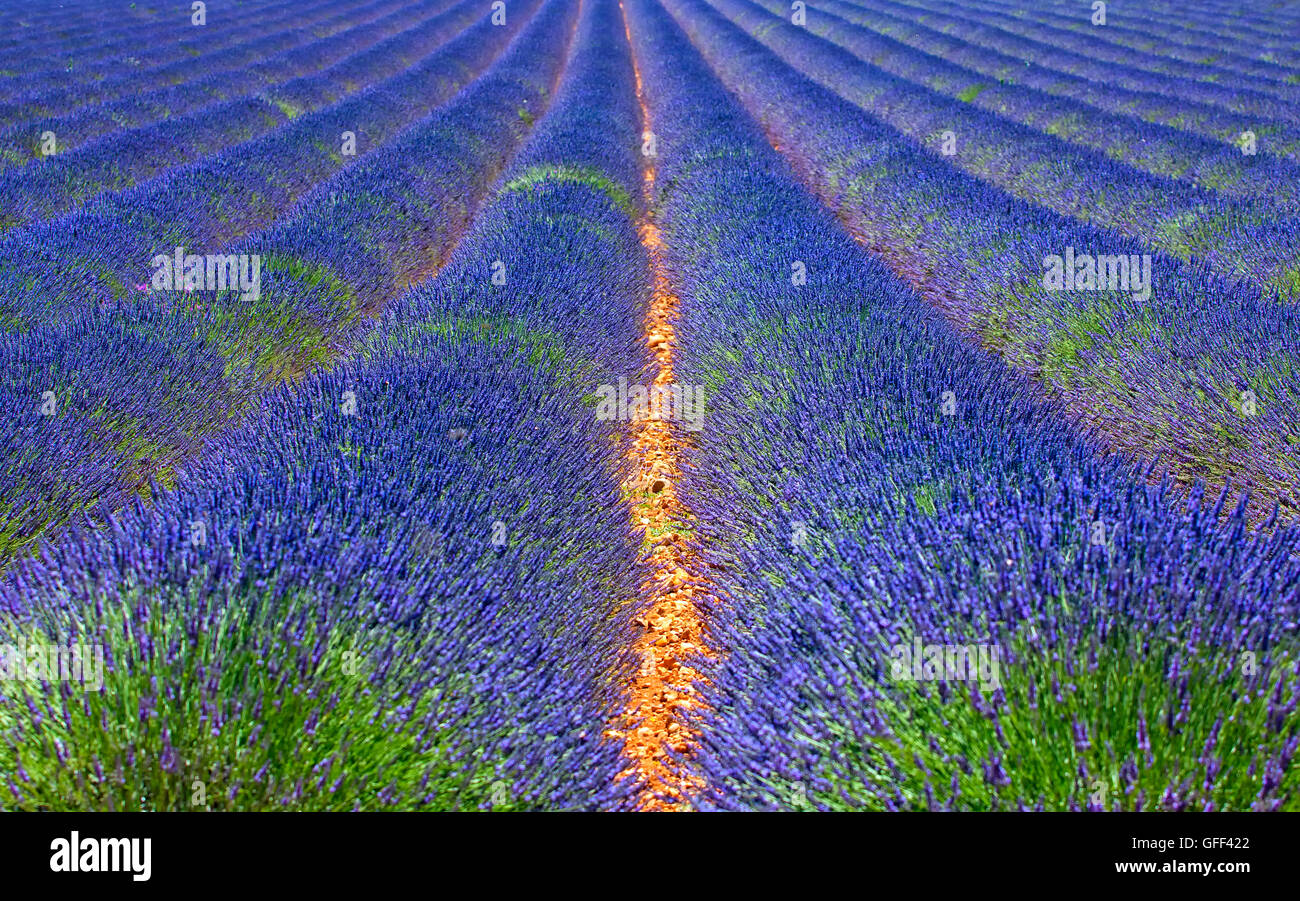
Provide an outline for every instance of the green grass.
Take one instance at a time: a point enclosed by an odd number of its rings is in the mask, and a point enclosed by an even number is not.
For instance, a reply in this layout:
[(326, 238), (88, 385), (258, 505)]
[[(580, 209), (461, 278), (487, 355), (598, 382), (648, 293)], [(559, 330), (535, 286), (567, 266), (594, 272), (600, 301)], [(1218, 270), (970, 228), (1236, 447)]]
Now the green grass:
[[(215, 345), (226, 359), (228, 374), (240, 369), (250, 369), (259, 379), (270, 380), (295, 375), (328, 361), (333, 354), (325, 327), (304, 315), (296, 292), (264, 289), (258, 299), (213, 306), (210, 313), (196, 323), (206, 340)], [(290, 256), (271, 254), (262, 260), (262, 279), (277, 275), (293, 281), (306, 290), (325, 292), (336, 314), (330, 326), (335, 327), (361, 314), (359, 300), (351, 287), (328, 267)]]
[(934, 516), (937, 509), (936, 501), (943, 504), (946, 495), (945, 487), (941, 484), (924, 483), (917, 486), (913, 493), (913, 498), (919, 510), (926, 516)]
[(561, 336), (556, 332), (531, 329), (524, 321), (510, 317), (478, 315), (432, 319), (410, 324), (406, 331), (388, 333), (387, 349), (406, 349), (413, 345), (415, 336), (434, 335), (457, 341), (476, 341), (493, 343), (516, 342), (524, 348), (527, 362), (534, 366), (544, 364), (556, 371), (561, 372), (571, 369), (569, 356)]
[(1300, 263), (1295, 266), (1286, 270), (1274, 280), (1273, 286), (1285, 300), (1300, 297)]
[(1088, 310), (1065, 317), (1066, 327), (1054, 331), (1045, 346), (1042, 367), (1043, 376), (1054, 384), (1067, 388), (1076, 379), (1080, 353), (1090, 349), (1105, 334), (1107, 318), (1102, 310)]
[[(297, 305), (301, 292), (275, 291), (276, 301), (265, 291), (258, 300), (211, 304), (209, 311), (195, 315), (191, 321), (196, 335), (225, 358), (228, 379), (245, 372), (266, 383), (295, 377), (334, 358), (335, 350), (324, 327), (305, 316)], [(112, 447), (121, 462), (120, 487), (138, 490), (147, 498), (150, 477), (167, 489), (175, 486), (175, 473), (169, 464), (158, 464), (175, 458), (175, 449), (158, 443), (149, 433), (147, 424), (125, 418), (103, 405), (85, 413), (88, 427), (101, 443)], [(23, 552), (52, 527), (60, 525), (83, 509), (79, 504), (66, 509), (66, 498), (43, 499), (35, 509), (18, 510), (0, 501), (0, 564)], [(326, 267), (287, 256), (271, 255), (263, 259), (263, 272), (289, 276), (303, 289), (326, 291), (338, 310), (330, 325), (333, 329), (360, 313), (357, 297), (350, 287)], [(225, 427), (227, 420), (191, 423), (186, 434), (196, 435)], [(182, 398), (174, 411), (179, 421), (187, 420)], [(51, 373), (53, 389), (61, 397), (56, 374)], [(22, 496), (21, 486), (12, 485), (12, 496)], [(231, 415), (240, 415), (242, 406), (231, 409)], [(78, 486), (68, 485), (73, 494), (79, 494)], [(178, 396), (183, 398), (184, 386), (177, 386)]]
[(630, 217), (635, 215), (635, 208), (628, 191), (594, 168), (564, 164), (546, 164), (530, 168), (508, 182), (502, 189), (502, 193), (522, 191), (548, 183), (568, 183), (583, 184), (605, 193), (616, 207)]
[(285, 100), (276, 99), (272, 102), (285, 115), (287, 119), (292, 119), (300, 115), (303, 111), (301, 108)]
[(972, 322), (984, 346), (1015, 360), (1022, 351), (1023, 339), (1029, 331), (1020, 323), (1013, 324), (1013, 319), (1018, 320), (1030, 315), (1032, 310), (1041, 303), (1044, 292), (1041, 281), (1035, 278), (1028, 278), (1006, 286), (997, 292), (1003, 303), (997, 307), (991, 304), (986, 308), (976, 312)]
[(1204, 256), (1221, 243), (1223, 235), (1231, 234), (1235, 227), (1231, 214), (1207, 216), (1199, 210), (1156, 221), (1154, 247), (1184, 260)]
[[(448, 719), (455, 695), (472, 690), (454, 671), (443, 673), (428, 690), (418, 687), (427, 678), (418, 633), (382, 625), (362, 625), (364, 618), (344, 614), (329, 628), (310, 596), (273, 603), (270, 590), (249, 589), (198, 620), (192, 610), (217, 599), (201, 597), (197, 582), (167, 595), (132, 592), (97, 615), (87, 610), (44, 633), (0, 620), (0, 635), (66, 643), (73, 631), (110, 645), (113, 664), (104, 663), (102, 691), (87, 691), (75, 683), (65, 704), (58, 684), (12, 680), (0, 700), (0, 770), (13, 780), (0, 780), (0, 809), (53, 810), (345, 810), (376, 807), (376, 793), (385, 788), (401, 797), (402, 808), (473, 809), (486, 804), (507, 809), (513, 802), (492, 779), (489, 760), (461, 773), (465, 762), (440, 757), (440, 750), (451, 746), (457, 724)], [(427, 717), (435, 725), (431, 743), (419, 739)], [(300, 640), (286, 624), (301, 619), (308, 623)], [(414, 712), (405, 722), (395, 712), (405, 704)], [(386, 670), (382, 679), (371, 678), (382, 661)], [(168, 663), (168, 647), (184, 649)]]
[(336, 149), (335, 145), (331, 145), (321, 141), (314, 141), (313, 146), (337, 165), (343, 165), (344, 159), (341, 150), (341, 145)]
[[(952, 683), (949, 701), (941, 700), (934, 683), (896, 681), (888, 699), (879, 705), (893, 735), (865, 746), (846, 733), (839, 736), (864, 781), (852, 782), (828, 776), (834, 789), (815, 795), (817, 802), (832, 809), (847, 806), (838, 797), (840, 789), (871, 807), (882, 806), (864, 784), (869, 781), (900, 793), (907, 808), (925, 809), (927, 783), (941, 801), (949, 799), (954, 776), (960, 789), (954, 807), (970, 810), (988, 810), (1041, 801), (1049, 811), (1097, 802), (1106, 809), (1135, 809), (1139, 793), (1145, 796), (1144, 810), (1158, 807), (1167, 785), (1183, 783), (1199, 808), (1209, 801), (1218, 810), (1250, 810), (1262, 785), (1262, 766), (1299, 727), (1294, 721), (1279, 731), (1268, 726), (1269, 695), (1279, 679), (1294, 688), (1294, 657), (1277, 656), (1269, 673), (1246, 675), (1247, 657), (1204, 649), (1182, 672), (1186, 679), (1169, 680), (1165, 671), (1182, 637), (1159, 638), (1116, 631), (1089, 647), (1073, 653), (1072, 676), (1061, 656), (1020, 636), (1014, 660), (1001, 658), (999, 680), (1007, 696), (996, 722), (971, 702), (975, 683)], [(1292, 766), (1274, 796), (1289, 797), (1289, 809), (1300, 809), (1300, 770)], [(983, 763), (997, 754), (1010, 784), (994, 786), (986, 781)], [(1139, 747), (1138, 719), (1145, 718), (1150, 750)], [(1121, 772), (1126, 766), (1135, 770), (1134, 788), (1125, 792)], [(1074, 721), (1086, 727), (1087, 745), (1075, 744)], [(1209, 742), (1212, 769), (1202, 762)]]

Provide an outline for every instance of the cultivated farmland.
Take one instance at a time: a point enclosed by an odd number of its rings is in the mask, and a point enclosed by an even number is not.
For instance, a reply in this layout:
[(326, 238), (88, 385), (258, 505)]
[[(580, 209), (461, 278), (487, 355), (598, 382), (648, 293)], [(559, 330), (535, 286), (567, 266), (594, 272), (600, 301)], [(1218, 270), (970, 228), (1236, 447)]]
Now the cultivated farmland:
[(43, 4), (0, 0), (0, 510), (0, 810), (1300, 811), (1300, 4), (1039, 0), (220, 0)]

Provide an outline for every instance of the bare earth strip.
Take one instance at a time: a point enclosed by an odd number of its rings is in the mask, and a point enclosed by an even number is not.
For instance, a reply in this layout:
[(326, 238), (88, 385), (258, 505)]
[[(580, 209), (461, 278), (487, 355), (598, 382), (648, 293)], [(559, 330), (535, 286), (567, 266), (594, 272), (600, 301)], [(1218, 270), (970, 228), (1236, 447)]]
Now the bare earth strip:
[[(646, 541), (653, 546), (650, 556), (652, 576), (642, 588), (648, 603), (638, 623), (646, 629), (637, 646), (643, 664), (628, 692), (623, 721), (610, 731), (614, 737), (622, 737), (631, 766), (628, 774), (646, 782), (639, 808), (650, 812), (688, 809), (685, 798), (699, 788), (674, 762), (688, 756), (697, 741), (683, 721), (684, 715), (700, 705), (692, 684), (698, 673), (683, 661), (707, 650), (706, 630), (694, 600), (705, 586), (701, 557), (688, 541), (693, 516), (676, 494), (680, 463), (689, 444), (681, 424), (663, 417), (652, 407), (649, 417), (632, 422), (633, 440), (626, 456), (629, 470), (625, 486), (635, 526), (644, 531)], [(646, 213), (637, 227), (652, 266), (653, 290), (645, 322), (645, 339), (659, 367), (652, 387), (672, 386), (679, 300), (672, 290), (665, 264), (660, 230), (653, 220), (655, 167), (653, 155), (645, 155), (644, 190)], [(637, 97), (641, 109), (643, 134), (652, 134), (640, 73), (634, 57)]]

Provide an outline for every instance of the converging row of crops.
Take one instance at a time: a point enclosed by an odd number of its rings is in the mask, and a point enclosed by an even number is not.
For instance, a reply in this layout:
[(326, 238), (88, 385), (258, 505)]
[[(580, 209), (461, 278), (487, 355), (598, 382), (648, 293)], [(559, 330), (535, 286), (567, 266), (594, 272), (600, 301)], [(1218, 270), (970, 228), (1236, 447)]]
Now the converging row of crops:
[(1043, 0), (317, 0), (81, 0), (56, 8), (0, 0), (0, 430), (0, 810), (1300, 810), (1300, 45), (1300, 4)]

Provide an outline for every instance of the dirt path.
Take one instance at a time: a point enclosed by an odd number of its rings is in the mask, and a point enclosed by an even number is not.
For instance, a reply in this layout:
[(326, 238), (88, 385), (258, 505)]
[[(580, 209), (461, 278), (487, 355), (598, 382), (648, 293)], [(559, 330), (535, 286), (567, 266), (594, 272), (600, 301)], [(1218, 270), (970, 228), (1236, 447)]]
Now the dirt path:
[[(682, 425), (652, 408), (648, 417), (632, 422), (633, 444), (627, 455), (628, 475), (624, 487), (634, 525), (651, 545), (651, 577), (642, 588), (647, 610), (637, 622), (646, 629), (637, 646), (643, 665), (628, 690), (623, 720), (610, 734), (622, 738), (633, 772), (647, 781), (638, 808), (649, 811), (688, 810), (683, 798), (695, 787), (693, 779), (679, 775), (668, 752), (688, 756), (697, 740), (678, 717), (699, 705), (692, 683), (697, 673), (681, 661), (706, 649), (705, 630), (694, 600), (704, 585), (702, 560), (687, 541), (693, 518), (676, 494), (682, 456), (690, 442)], [(641, 240), (648, 253), (654, 287), (644, 326), (644, 338), (659, 367), (651, 387), (673, 385), (679, 298), (671, 291), (660, 230), (653, 220), (656, 169), (654, 155), (643, 155), (645, 215), (637, 225)], [(634, 52), (637, 97), (641, 109), (643, 134), (653, 133)], [(625, 11), (624, 25), (632, 44)]]

